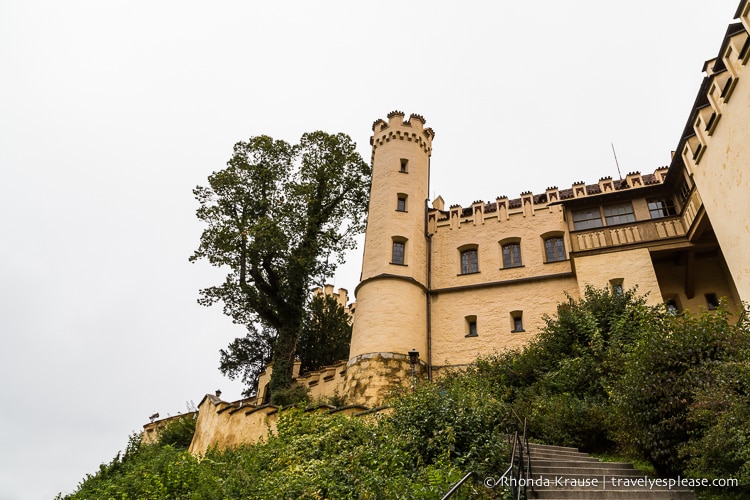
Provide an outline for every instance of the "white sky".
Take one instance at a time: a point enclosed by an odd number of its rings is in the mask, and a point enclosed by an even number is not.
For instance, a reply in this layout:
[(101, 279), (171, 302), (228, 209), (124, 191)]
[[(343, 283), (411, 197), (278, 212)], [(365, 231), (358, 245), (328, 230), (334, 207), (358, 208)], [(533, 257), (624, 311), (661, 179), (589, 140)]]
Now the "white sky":
[[(669, 162), (700, 84), (703, 60), (714, 57), (739, 0), (695, 0), (439, 2), (351, 2), (37, 1), (1, 0), (0, 5), (0, 335), (0, 500), (51, 498), (58, 492), (71, 492), (83, 477), (111, 459), (152, 413), (175, 414), (220, 387), (229, 401), (240, 397), (241, 387), (218, 373), (218, 351), (243, 332), (216, 308), (197, 306), (198, 290), (222, 279), (205, 263), (187, 263), (200, 235), (191, 189), (226, 164), (234, 142), (262, 133), (295, 142), (304, 131), (348, 132), (369, 162), (370, 123), (395, 109), (423, 115), (435, 132), (431, 194), (441, 194), (449, 204), (542, 191), (548, 186), (569, 187), (575, 181), (595, 182), (604, 175), (617, 176), (610, 143), (614, 142), (623, 175), (636, 169), (646, 174)], [(337, 278), (336, 284), (353, 291), (359, 273), (358, 252)]]

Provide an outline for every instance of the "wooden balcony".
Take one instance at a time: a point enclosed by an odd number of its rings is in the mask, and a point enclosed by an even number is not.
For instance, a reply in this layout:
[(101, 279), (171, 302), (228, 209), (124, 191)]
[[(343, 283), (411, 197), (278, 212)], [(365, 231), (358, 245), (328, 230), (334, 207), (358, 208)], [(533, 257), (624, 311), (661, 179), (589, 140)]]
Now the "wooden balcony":
[(655, 241), (684, 236), (686, 235), (686, 229), (682, 217), (676, 216), (635, 222), (630, 224), (576, 231), (571, 232), (570, 237), (573, 252), (592, 250)]

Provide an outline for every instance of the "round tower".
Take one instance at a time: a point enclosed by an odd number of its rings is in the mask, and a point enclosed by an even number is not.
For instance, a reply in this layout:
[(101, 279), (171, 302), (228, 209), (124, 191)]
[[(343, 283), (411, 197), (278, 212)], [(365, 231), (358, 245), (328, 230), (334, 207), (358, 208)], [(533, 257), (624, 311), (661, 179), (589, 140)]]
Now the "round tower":
[(347, 372), (347, 393), (351, 403), (378, 404), (387, 391), (397, 385), (408, 384), (411, 377), (410, 351), (419, 351), (421, 362), (415, 365), (416, 372), (420, 373), (427, 357), (427, 322), (426, 299), (428, 271), (428, 252), (426, 231), (426, 202), (429, 190), (429, 165), (434, 131), (424, 127), (425, 121), (422, 116), (413, 114), (405, 121), (403, 112), (395, 111), (388, 115), (388, 123), (381, 119), (373, 123), (372, 150), (372, 176), (361, 280), (355, 292), (357, 302)]

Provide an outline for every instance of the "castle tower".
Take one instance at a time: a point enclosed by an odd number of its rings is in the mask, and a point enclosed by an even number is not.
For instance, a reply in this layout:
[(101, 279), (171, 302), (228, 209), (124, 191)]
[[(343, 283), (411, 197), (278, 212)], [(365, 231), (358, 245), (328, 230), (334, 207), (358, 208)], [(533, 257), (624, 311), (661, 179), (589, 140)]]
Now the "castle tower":
[(424, 117), (413, 114), (405, 121), (403, 112), (394, 111), (388, 115), (388, 123), (380, 119), (374, 122), (371, 140), (373, 169), (361, 280), (355, 292), (357, 301), (347, 373), (347, 393), (351, 403), (378, 404), (388, 390), (399, 383), (408, 384), (411, 377), (411, 368), (408, 351), (419, 351), (422, 364), (415, 366), (420, 373), (427, 356), (427, 324), (426, 295), (428, 283), (428, 256), (425, 220), (429, 185), (429, 163), (434, 132), (425, 126)]

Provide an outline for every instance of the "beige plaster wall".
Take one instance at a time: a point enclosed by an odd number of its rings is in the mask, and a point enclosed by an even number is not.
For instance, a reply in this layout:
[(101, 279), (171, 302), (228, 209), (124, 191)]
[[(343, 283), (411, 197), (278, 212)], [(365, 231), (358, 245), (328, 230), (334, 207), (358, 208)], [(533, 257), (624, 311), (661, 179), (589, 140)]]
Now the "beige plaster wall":
[[(211, 448), (225, 449), (235, 447), (242, 444), (253, 444), (265, 439), (272, 433), (276, 432), (278, 418), (284, 410), (272, 405), (257, 406), (244, 404), (240, 401), (231, 403), (223, 401), (211, 395), (207, 395), (202, 401), (198, 408), (198, 416), (196, 424), (196, 430), (189, 451), (192, 455), (203, 456)], [(322, 405), (310, 407), (305, 411), (315, 411), (327, 413), (341, 413), (355, 417), (367, 416), (377, 411), (364, 406), (352, 406), (335, 409), (329, 406)]]
[(582, 296), (586, 285), (601, 288), (611, 285), (611, 280), (621, 279), (623, 288), (630, 289), (637, 285), (639, 294), (647, 294), (647, 304), (656, 305), (662, 302), (662, 297), (657, 278), (653, 266), (649, 250), (645, 248), (637, 248), (638, 249), (622, 250), (573, 258), (575, 270), (578, 280), (579, 292)]
[[(565, 300), (565, 292), (578, 299), (578, 286), (574, 276), (562, 278), (504, 284), (491, 287), (467, 289), (446, 293), (434, 294), (432, 300), (432, 366), (461, 365), (471, 363), (477, 356), (503, 350), (523, 347), (544, 325), (543, 314), (555, 314), (557, 304)], [(522, 311), (524, 332), (513, 332), (512, 312)], [(476, 316), (478, 337), (468, 337), (467, 316)]]
[(414, 349), (422, 353), (426, 352), (426, 291), (413, 282), (395, 278), (382, 278), (370, 281), (360, 286), (357, 296), (357, 306), (350, 349), (350, 359), (362, 354), (381, 352), (389, 352), (405, 354)]
[[(551, 233), (565, 233), (567, 229), (563, 217), (563, 208), (558, 205), (548, 206), (541, 205), (525, 212), (518, 210), (507, 215), (499, 211), (483, 214), (479, 222), (476, 215), (462, 218), (459, 224), (454, 224), (444, 221), (438, 223), (436, 232), (432, 237), (432, 271), (431, 284), (433, 290), (484, 283), (513, 280), (537, 276), (543, 276), (571, 271), (569, 261), (545, 263), (544, 241), (542, 236)], [(501, 242), (508, 238), (520, 238), (522, 267), (504, 269)], [(479, 266), (479, 273), (461, 274), (460, 249), (468, 245), (477, 245)], [(567, 255), (570, 249), (568, 235), (563, 235)]]
[[(693, 173), (696, 186), (703, 200), (704, 205), (742, 301), (750, 301), (750, 205), (750, 75), (746, 61), (737, 60), (737, 55), (746, 35), (740, 35), (730, 42), (728, 49), (733, 51), (725, 60), (727, 67), (736, 74), (736, 85), (728, 100), (721, 98), (721, 79), (709, 90), (711, 101), (721, 116), (711, 136), (701, 130), (704, 147), (698, 163), (692, 160), (692, 151), (683, 152), (685, 161)], [(722, 78), (728, 77), (723, 73)]]
[(268, 405), (259, 407), (247, 406), (237, 407), (212, 396), (206, 396), (198, 407), (198, 419), (196, 423), (196, 430), (189, 450), (192, 455), (203, 455), (210, 447), (215, 446), (222, 449), (245, 443), (254, 443), (266, 436), (269, 430), (275, 430), (277, 406)]

